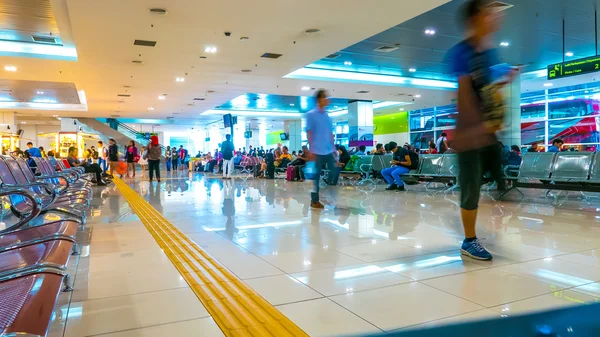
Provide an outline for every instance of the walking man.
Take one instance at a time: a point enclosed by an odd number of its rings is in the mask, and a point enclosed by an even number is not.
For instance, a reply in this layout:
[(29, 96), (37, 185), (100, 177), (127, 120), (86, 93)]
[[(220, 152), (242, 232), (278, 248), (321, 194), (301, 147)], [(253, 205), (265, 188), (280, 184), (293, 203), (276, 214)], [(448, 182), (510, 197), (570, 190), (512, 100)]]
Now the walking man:
[(316, 209), (322, 209), (325, 207), (320, 203), (319, 196), (319, 182), (323, 165), (325, 164), (330, 173), (329, 180), (330, 185), (336, 185), (339, 174), (339, 169), (334, 158), (335, 146), (334, 148), (333, 128), (332, 121), (325, 109), (329, 103), (328, 94), (325, 90), (321, 89), (315, 94), (316, 104), (316, 108), (306, 115), (307, 134), (310, 151), (315, 156), (316, 172), (314, 179), (314, 189), (311, 195), (311, 208)]
[(448, 58), (451, 70), (458, 77), (458, 115), (453, 147), (458, 152), (459, 170), (459, 183), (461, 187), (461, 214), (465, 235), (461, 250), (462, 254), (477, 260), (492, 260), (492, 256), (479, 242), (475, 231), (482, 175), (482, 170), (490, 171), (496, 176), (500, 170), (500, 154), (496, 132), (502, 128), (504, 113), (504, 104), (499, 89), (513, 79), (516, 73), (515, 68), (508, 68), (503, 76), (507, 79), (502, 83), (492, 77), (492, 68), (500, 63), (495, 49), (491, 49), (487, 41), (492, 40), (491, 35), (497, 31), (499, 24), (499, 14), (495, 12), (487, 0), (469, 0), (462, 6), (462, 14), (468, 37), (449, 51)]

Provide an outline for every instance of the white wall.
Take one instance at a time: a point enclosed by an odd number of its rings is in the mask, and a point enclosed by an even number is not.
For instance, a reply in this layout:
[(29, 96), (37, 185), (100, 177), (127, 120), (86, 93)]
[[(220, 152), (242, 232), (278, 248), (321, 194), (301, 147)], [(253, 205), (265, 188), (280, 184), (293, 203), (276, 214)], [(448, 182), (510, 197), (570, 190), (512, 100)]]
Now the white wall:
[(377, 143), (381, 143), (385, 144), (390, 142), (393, 141), (402, 146), (405, 143), (410, 142), (410, 137), (408, 132), (403, 132), (405, 133), (388, 134), (384, 135), (374, 135), (374, 139)]
[[(47, 151), (54, 148), (51, 147), (51, 143), (55, 143), (55, 137), (48, 138), (44, 137), (39, 137), (38, 134), (51, 133), (58, 133), (61, 128), (57, 125), (37, 125), (33, 124), (29, 125), (25, 124), (21, 124), (17, 125), (17, 129), (22, 129), (24, 132), (19, 142), (19, 146), (22, 150), (27, 149), (26, 144), (31, 141), (36, 148), (41, 146)], [(90, 144), (91, 146), (96, 144)]]

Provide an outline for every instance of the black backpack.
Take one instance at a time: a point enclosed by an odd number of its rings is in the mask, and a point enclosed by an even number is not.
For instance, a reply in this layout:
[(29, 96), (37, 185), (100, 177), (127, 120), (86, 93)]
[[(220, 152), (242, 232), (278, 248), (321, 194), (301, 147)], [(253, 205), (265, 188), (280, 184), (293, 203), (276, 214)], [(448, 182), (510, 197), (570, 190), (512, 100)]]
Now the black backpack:
[(412, 151), (409, 151), (409, 155), (411, 163), (412, 164), (408, 167), (412, 170), (418, 169), (419, 165), (419, 156), (416, 152)]

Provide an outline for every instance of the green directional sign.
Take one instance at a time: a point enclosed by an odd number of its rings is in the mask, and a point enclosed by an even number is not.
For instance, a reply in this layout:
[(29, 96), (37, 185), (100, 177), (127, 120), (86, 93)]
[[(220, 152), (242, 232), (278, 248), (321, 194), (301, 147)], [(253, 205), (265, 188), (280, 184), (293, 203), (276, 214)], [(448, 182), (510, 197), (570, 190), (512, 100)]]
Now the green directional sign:
[(556, 64), (552, 64), (548, 66), (548, 80), (562, 78), (576, 75), (580, 75), (600, 71), (600, 56), (595, 56)]

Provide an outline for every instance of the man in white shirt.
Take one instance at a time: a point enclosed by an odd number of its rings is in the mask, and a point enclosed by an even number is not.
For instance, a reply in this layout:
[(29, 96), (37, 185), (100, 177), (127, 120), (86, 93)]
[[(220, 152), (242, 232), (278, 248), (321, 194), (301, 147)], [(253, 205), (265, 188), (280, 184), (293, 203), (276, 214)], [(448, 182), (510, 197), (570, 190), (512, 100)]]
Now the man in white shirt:
[(447, 142), (447, 134), (445, 133), (441, 133), (440, 137), (437, 139), (436, 143), (436, 147), (439, 154), (441, 154), (445, 153), (448, 149), (449, 148)]

